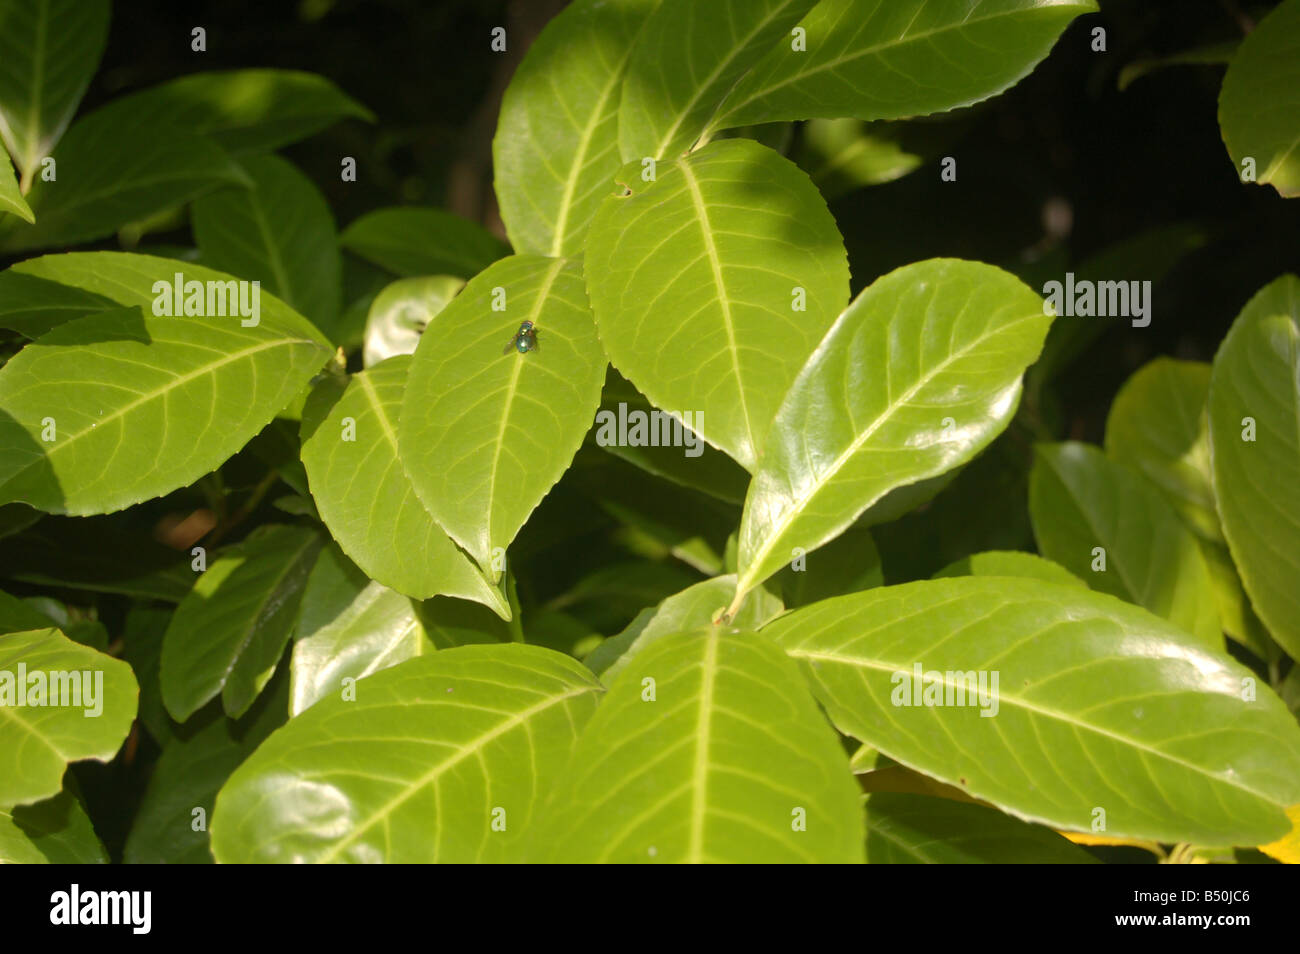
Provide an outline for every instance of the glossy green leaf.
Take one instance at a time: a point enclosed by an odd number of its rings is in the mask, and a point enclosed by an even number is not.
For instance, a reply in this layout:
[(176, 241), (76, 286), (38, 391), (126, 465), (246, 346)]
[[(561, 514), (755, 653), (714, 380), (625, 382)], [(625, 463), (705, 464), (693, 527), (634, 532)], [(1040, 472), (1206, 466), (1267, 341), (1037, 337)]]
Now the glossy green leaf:
[(433, 319), (464, 286), (463, 280), (448, 275), (403, 279), (389, 284), (376, 295), (369, 309), (364, 334), (363, 364), (368, 368), (396, 355), (409, 355), (415, 351), (424, 330)]
[(752, 66), (814, 6), (818, 0), (715, 0), (706, 4), (691, 0), (663, 0), (647, 19), (636, 40), (623, 84), (618, 116), (620, 150), (623, 161), (675, 157), (694, 144), (733, 85)]
[(0, 864), (108, 864), (109, 858), (78, 798), (66, 789), (53, 797), (37, 803), (10, 808), (0, 808)]
[(836, 536), (888, 491), (934, 477), (970, 460), (1007, 426), (1019, 402), (1022, 372), (1037, 356), (1051, 320), (1040, 297), (1014, 277), (992, 266), (950, 259), (936, 259), (901, 268), (877, 280), (839, 317), (786, 395), (772, 427), (766, 454), (750, 488), (740, 533), (738, 594), (743, 594), (794, 558), (796, 548), (808, 553)]
[(34, 222), (34, 215), (19, 189), (18, 183), (14, 176), (13, 168), (8, 156), (0, 153), (0, 213), (7, 213), (19, 216), (29, 223)]
[(661, 0), (575, 0), (550, 21), (528, 50), (505, 93), (493, 145), (494, 184), (502, 220), (516, 252), (561, 256), (581, 254), (588, 226), (601, 200), (614, 191), (613, 178), (619, 169), (618, 134), (620, 92), (635, 36)]
[(713, 130), (779, 120), (851, 117), (867, 120), (902, 118), (939, 112), (970, 105), (1000, 93), (1024, 78), (1048, 53), (1066, 26), (1078, 15), (1097, 10), (1094, 0), (986, 0), (974, 6), (964, 0), (822, 0), (799, 25), (806, 35), (806, 49), (798, 50), (794, 37), (780, 43), (735, 86), (709, 128)]
[(1158, 485), (1190, 528), (1207, 540), (1222, 541), (1212, 485), (1208, 433), (1205, 411), (1210, 385), (1210, 364), (1160, 357), (1148, 363), (1132, 375), (1114, 398), (1106, 425), (1105, 446), (1108, 456), (1138, 471)]
[[(639, 615), (623, 632), (607, 640), (584, 659), (585, 664), (608, 685), (633, 662), (635, 657), (660, 639), (682, 632), (698, 630), (712, 625), (721, 611), (725, 609), (734, 592), (735, 576), (725, 575), (695, 584), (659, 602), (644, 617)], [(752, 593), (731, 624), (737, 628), (754, 629), (781, 612), (783, 608), (781, 600), (762, 589)]]
[(794, 664), (760, 635), (710, 628), (663, 636), (633, 659), (581, 734), (568, 772), (551, 796), (532, 845), (535, 860), (567, 862), (821, 862), (842, 863), (862, 861), (860, 794), (849, 770), (848, 757), (812, 699)]
[(221, 464), (257, 433), (302, 388), (330, 354), (314, 340), (283, 335), (269, 327), (242, 327), (239, 318), (155, 317), (133, 307), (102, 313), (63, 324), (26, 347), (0, 371), (0, 501), (21, 501), (48, 512), (81, 515), (110, 512), (187, 485)]
[(225, 712), (232, 717), (242, 716), (270, 680), (294, 626), (306, 581), (324, 542), (314, 529), (273, 524), (258, 529), (241, 543), (223, 551), (198, 578), (191, 593), (179, 604), (164, 636), (161, 657), (162, 696), (168, 712), (180, 723), (220, 693)]
[(317, 562), (306, 584), (291, 662), (290, 715), (295, 717), (322, 698), (342, 693), (355, 681), (414, 657), (433, 652), (436, 648), (426, 633), (412, 600), (370, 579), (337, 550), (328, 547)]
[[(434, 519), (486, 569), (492, 566), (494, 549), (507, 547), (533, 510), (568, 467), (594, 417), (606, 366), (584, 291), (579, 263), (521, 255), (501, 260), (471, 281), (426, 330), (411, 363), (397, 427), (399, 452), (418, 496)], [(525, 319), (536, 325), (537, 351), (501, 353)]]
[(867, 862), (885, 864), (1096, 864), (1094, 857), (1049, 828), (1031, 825), (987, 807), (932, 796), (877, 792), (866, 800)]
[(1244, 38), (1230, 62), (1220, 92), (1218, 115), (1222, 136), (1239, 176), (1246, 170), (1245, 162), (1250, 159), (1255, 182), (1272, 184), (1283, 197), (1300, 196), (1300, 0), (1283, 0)]
[[(217, 794), (230, 776), (274, 730), (286, 722), (287, 679), (277, 678), (245, 716), (236, 721), (225, 717), (219, 710), (207, 710), (180, 730), (181, 735), (168, 742), (152, 770), (124, 848), (123, 861), (128, 864), (208, 864), (212, 862), (208, 831)], [(196, 809), (204, 813), (196, 817)]]
[(362, 258), (398, 275), (415, 276), (446, 274), (464, 278), (472, 277), (509, 252), (507, 246), (479, 225), (440, 209), (396, 207), (370, 212), (351, 223), (339, 236), (340, 245)]
[[(161, 297), (155, 283), (162, 282), (174, 285), (178, 272), (184, 282), (229, 282), (232, 276), (197, 264), (139, 254), (115, 252), (78, 252), (47, 255), (19, 262), (0, 274), (0, 288), (10, 300), (3, 306), (52, 326), (75, 317), (122, 306), (140, 306), (148, 316)], [(261, 292), (258, 325), (248, 326), (286, 336), (306, 338), (332, 351), (327, 338), (309, 321), (269, 293)], [(226, 311), (232, 314), (236, 308), (228, 303)], [(213, 302), (220, 310), (220, 298)]]
[(52, 150), (71, 120), (82, 97), (97, 68), (106, 43), (110, 13), (109, 0), (0, 0), (0, 63), (5, 64), (0, 76), (0, 136), (19, 170), (28, 176)]
[(194, 198), (220, 186), (247, 182), (241, 170), (215, 143), (189, 129), (160, 125), (155, 114), (121, 110), (99, 110), (73, 124), (52, 154), (55, 178), (48, 181), (39, 174), (26, 198), (37, 221), (32, 225), (0, 222), (0, 249), (10, 252), (69, 245), (106, 237), (127, 225)]
[(487, 582), (470, 560), (458, 549), (416, 496), (397, 442), (398, 413), (411, 361), (410, 356), (399, 356), (353, 376), (341, 394), (336, 380), (323, 381), (314, 391), (304, 411), (302, 453), (314, 500), (326, 525), (343, 550), (368, 576), (397, 592), (420, 600), (443, 594), (479, 601), (505, 617), (510, 613), (499, 590)]
[(1215, 357), (1210, 388), (1210, 428), (1215, 490), (1225, 537), (1253, 607), (1278, 643), (1294, 658), (1300, 659), (1300, 500), (1300, 280), (1290, 274), (1275, 281), (1256, 294), (1238, 316)]
[(315, 184), (291, 164), (275, 155), (247, 158), (239, 165), (253, 185), (214, 191), (194, 201), (191, 214), (195, 238), (206, 265), (244, 279), (260, 281), (262, 289), (273, 294), (327, 332), (335, 327), (341, 307), (341, 263), (332, 213)]
[(122, 114), (145, 113), (155, 116), (158, 123), (179, 126), (207, 136), (232, 153), (265, 152), (304, 138), (342, 119), (355, 118), (371, 121), (375, 118), (368, 109), (342, 92), (331, 80), (317, 74), (291, 70), (269, 69), (245, 69), (192, 73), (113, 101), (106, 109)]
[(679, 161), (659, 162), (654, 182), (647, 183), (629, 169), (621, 177), (631, 194), (607, 198), (594, 219), (584, 273), (603, 343), (613, 365), (658, 407), (675, 414), (690, 412), (690, 428), (752, 472), (757, 465), (773, 417), (785, 391), (847, 301), (849, 276), (843, 242), (823, 199), (801, 170), (775, 152), (746, 139), (718, 141)]
[(67, 763), (84, 759), (110, 761), (126, 737), (136, 713), (138, 688), (130, 667), (125, 663), (74, 642), (52, 628), (0, 635), (0, 807), (34, 803), (60, 792)]
[(1108, 835), (1210, 845), (1252, 845), (1275, 839), (1289, 829), (1284, 809), (1300, 800), (1300, 729), (1279, 699), (1249, 670), (1222, 654), (1210, 652), (1163, 619), (1109, 596), (1034, 580), (971, 577), (919, 582), (871, 590), (792, 611), (760, 631), (803, 663), (803, 671), (837, 727), (899, 762), (1024, 819), (1063, 829), (1090, 832), (1101, 808)]
[(213, 852), (219, 862), (465, 862), (522, 860), (521, 841), (533, 834), (537, 803), (552, 789), (567, 762), (578, 732), (595, 709), (601, 686), (575, 660), (535, 646), (462, 646), (408, 661), (358, 682), (355, 702), (337, 696), (323, 699), (276, 732), (237, 770), (218, 796), (212, 826)]
[(966, 557), (951, 564), (934, 574), (933, 579), (967, 576), (982, 576), (1035, 578), (1060, 585), (1081, 587), (1086, 586), (1084, 582), (1059, 564), (1034, 554), (1014, 551), (987, 551)]
[(1222, 635), (1209, 572), (1195, 538), (1155, 486), (1130, 469), (1107, 458), (1098, 448), (1075, 442), (1039, 445), (1030, 480), (1030, 511), (1039, 550), (1094, 588), (1144, 607), (1169, 620), (1211, 648), (1223, 649)]

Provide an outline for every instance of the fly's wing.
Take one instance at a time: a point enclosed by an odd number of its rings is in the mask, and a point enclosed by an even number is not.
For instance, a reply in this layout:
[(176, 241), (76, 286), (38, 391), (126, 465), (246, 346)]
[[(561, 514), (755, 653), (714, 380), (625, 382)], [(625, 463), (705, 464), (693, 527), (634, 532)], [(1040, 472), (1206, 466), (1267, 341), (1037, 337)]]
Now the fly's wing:
[(539, 337), (535, 331), (531, 335), (531, 346), (530, 350), (536, 351), (540, 351), (540, 346)]
[(515, 348), (515, 339), (513, 336), (504, 348), (502, 352), (503, 355), (508, 354)]

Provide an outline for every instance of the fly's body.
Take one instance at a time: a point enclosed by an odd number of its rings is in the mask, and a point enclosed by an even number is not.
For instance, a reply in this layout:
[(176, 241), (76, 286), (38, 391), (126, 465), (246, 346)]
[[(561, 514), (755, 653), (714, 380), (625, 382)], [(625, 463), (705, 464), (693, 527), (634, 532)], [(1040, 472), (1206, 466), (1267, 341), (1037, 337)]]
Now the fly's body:
[(522, 354), (539, 349), (535, 327), (532, 321), (523, 321), (515, 334), (507, 344), (502, 353), (507, 355), (512, 349)]

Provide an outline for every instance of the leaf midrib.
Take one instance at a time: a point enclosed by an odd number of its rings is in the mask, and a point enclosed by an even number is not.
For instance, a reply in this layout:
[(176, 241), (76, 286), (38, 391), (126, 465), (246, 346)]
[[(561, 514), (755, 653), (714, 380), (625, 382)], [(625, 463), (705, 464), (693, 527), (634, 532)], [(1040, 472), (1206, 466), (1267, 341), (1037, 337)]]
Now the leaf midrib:
[(780, 539), (804, 511), (804, 505), (815, 497), (875, 432), (917, 393), (952, 363), (996, 336), (1013, 327), (1043, 317), (1035, 313), (1027, 316), (994, 326), (986, 333), (974, 339), (963, 347), (951, 353), (942, 361), (932, 367), (896, 399), (890, 402), (867, 428), (862, 431), (810, 487), (807, 492), (799, 496), (796, 501), (801, 506), (793, 506), (779, 519), (748, 563), (746, 571), (739, 579), (737, 593), (743, 593), (754, 585), (750, 580), (758, 573), (758, 569)]
[(271, 348), (309, 343), (294, 339), (278, 339), (232, 353), (221, 359), (174, 378), (161, 388), (142, 394), (136, 399), (104, 417), (96, 419), (93, 426), (87, 427), (56, 443), (49, 451), (32, 458), (29, 462), (10, 474), (0, 486), (0, 491), (40, 462), (52, 460), (56, 454), (104, 424), (120, 418), (140, 406), (163, 396), (194, 379), (213, 373), (218, 369), (233, 362)]
[[(1285, 807), (1263, 792), (1225, 778), (1204, 768), (1125, 735), (1094, 724), (1069, 717), (1066, 713), (1036, 705), (1016, 695), (998, 692), (998, 704), (1009, 703), (1031, 713), (1092, 732), (1187, 769), (1212, 781), (1236, 788), (1268, 803)], [(844, 656), (833, 652), (808, 650), (801, 647), (787, 647), (786, 651), (791, 655), (799, 658), (820, 660), (852, 667), (891, 673), (899, 671), (899, 665), (876, 661), (863, 657)], [(947, 678), (946, 673), (940, 672), (940, 678), (932, 681), (955, 689), (958, 685)]]
[(687, 160), (678, 164), (688, 188), (696, 214), (696, 219), (701, 229), (702, 239), (710, 264), (716, 292), (721, 309), (738, 396), (738, 401), (744, 420), (746, 443), (742, 456), (751, 461), (756, 459), (757, 447), (745, 387), (745, 379), (741, 371), (733, 316), (716, 244), (713, 237), (710, 217), (696, 178)]
[(711, 740), (711, 730), (714, 688), (718, 672), (717, 660), (720, 639), (715, 626), (705, 637), (705, 649), (701, 667), (701, 682), (698, 703), (695, 738), (695, 756), (692, 775), (691, 822), (687, 854), (687, 861), (700, 864), (705, 860), (704, 845), (704, 830), (708, 807), (707, 803)]
[(769, 23), (781, 16), (790, 5), (799, 0), (785, 0), (764, 18), (745, 36), (734, 45), (728, 55), (722, 59), (710, 74), (705, 78), (689, 101), (678, 113), (676, 118), (655, 148), (654, 155), (662, 158), (661, 153), (669, 145), (684, 121), (717, 79), (746, 49), (755, 36), (765, 29)]
[(1084, 6), (1080, 3), (1055, 4), (1050, 7), (1022, 8), (995, 13), (981, 17), (967, 18), (956, 24), (950, 24), (874, 45), (796, 73), (784, 80), (761, 89), (728, 109), (719, 111), (720, 118), (712, 125), (710, 132), (726, 128), (729, 116), (785, 87), (804, 80), (809, 77), (881, 51), (911, 44), (948, 32), (958, 30), (973, 24), (996, 20), (1000, 18), (1041, 12), (1045, 10)]
[(392, 798), (372, 814), (366, 822), (355, 827), (350, 834), (340, 840), (327, 852), (317, 859), (318, 863), (332, 862), (349, 845), (415, 795), (437, 780), (443, 774), (465, 759), (477, 754), (491, 742), (540, 713), (554, 706), (593, 690), (593, 686), (579, 686), (544, 700), (516, 713), (460, 747), (456, 754), (439, 763), (423, 775), (408, 784), (405, 791)]

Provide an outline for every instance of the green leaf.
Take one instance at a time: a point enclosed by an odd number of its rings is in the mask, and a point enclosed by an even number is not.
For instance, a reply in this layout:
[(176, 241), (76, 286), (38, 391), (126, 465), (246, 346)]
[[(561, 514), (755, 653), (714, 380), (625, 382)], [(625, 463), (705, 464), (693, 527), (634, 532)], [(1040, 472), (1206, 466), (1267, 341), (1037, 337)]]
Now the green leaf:
[(68, 125), (100, 61), (106, 43), (110, 14), (109, 0), (0, 0), (0, 60), (5, 66), (0, 78), (0, 136), (20, 171), (29, 177), (44, 157), (48, 156)]
[(1243, 309), (1214, 357), (1209, 404), (1214, 485), (1225, 537), (1252, 605), (1275, 639), (1293, 658), (1300, 659), (1300, 589), (1295, 585), (1300, 573), (1300, 381), (1300, 279), (1288, 274), (1263, 288)]
[(113, 299), (36, 276), (26, 274), (11, 268), (0, 273), (0, 327), (12, 329), (32, 340), (66, 321), (118, 307)]
[[(709, 627), (726, 607), (734, 591), (735, 577), (727, 575), (697, 583), (661, 601), (644, 616), (640, 615), (621, 633), (607, 640), (584, 659), (585, 664), (608, 685), (633, 662), (635, 657), (660, 639), (679, 633)], [(784, 609), (781, 600), (763, 590), (757, 590), (747, 599), (732, 623), (736, 628), (755, 629)]]
[(326, 201), (312, 182), (291, 164), (275, 155), (247, 158), (239, 165), (252, 183), (250, 188), (222, 189), (197, 199), (191, 208), (194, 234), (205, 264), (247, 280), (259, 280), (263, 289), (273, 294), (328, 332), (335, 328), (341, 307), (341, 264), (333, 218)]
[(644, 157), (673, 158), (693, 145), (732, 86), (752, 66), (814, 6), (818, 0), (716, 0), (707, 4), (691, 0), (664, 0), (647, 19), (636, 40), (622, 88), (622, 97), (618, 112), (620, 150), (623, 161), (639, 160)]
[(146, 112), (102, 109), (76, 122), (53, 152), (55, 178), (48, 182), (42, 172), (26, 197), (37, 221), (31, 226), (17, 226), (13, 219), (0, 223), (0, 249), (10, 252), (69, 245), (106, 237), (129, 224), (185, 202), (222, 185), (248, 183), (238, 166), (214, 142), (185, 128), (160, 125), (156, 116)]
[(766, 453), (749, 491), (740, 533), (738, 595), (742, 595), (793, 559), (795, 547), (809, 552), (835, 537), (888, 491), (943, 474), (977, 455), (1010, 422), (1021, 394), (1021, 375), (1039, 352), (1051, 320), (1040, 297), (1014, 277), (990, 265), (937, 258), (899, 269), (875, 281), (841, 315), (787, 393), (772, 427)]
[(14, 177), (13, 168), (8, 156), (0, 152), (0, 212), (7, 212), (18, 216), (30, 223), (34, 223), (34, 215), (19, 189), (18, 183)]
[(375, 297), (369, 308), (364, 335), (363, 365), (369, 368), (390, 357), (413, 354), (422, 334), (432, 320), (465, 285), (462, 279), (449, 276), (431, 276), (398, 280), (384, 287)]
[(866, 799), (867, 862), (885, 864), (1091, 864), (1097, 862), (1092, 856), (1049, 828), (1028, 824), (990, 808), (932, 796), (877, 792)]
[[(1091, 831), (1097, 807), (1104, 810), (1107, 835), (1203, 845), (1254, 845), (1272, 840), (1289, 830), (1284, 808), (1300, 800), (1300, 729), (1280, 701), (1252, 672), (1224, 655), (1208, 651), (1168, 622), (1109, 596), (1035, 580), (965, 577), (879, 588), (794, 610), (760, 631), (798, 659), (835, 726), (892, 759), (1028, 820), (1067, 830)], [(933, 696), (916, 701), (915, 667), (920, 665)], [(973, 697), (961, 704), (955, 690), (969, 687)], [(986, 680), (983, 699), (975, 693), (980, 675)]]
[(53, 797), (37, 803), (8, 809), (0, 808), (0, 864), (108, 864), (109, 858), (78, 798), (66, 789)]
[(1050, 51), (1058, 36), (1076, 16), (1097, 10), (1094, 0), (986, 0), (974, 7), (962, 0), (822, 0), (799, 25), (806, 32), (806, 50), (798, 50), (793, 40), (781, 42), (734, 87), (709, 128), (716, 130), (755, 123), (815, 118), (893, 119), (939, 112), (973, 104), (1004, 91), (1026, 76)]
[(324, 522), (345, 553), (371, 578), (401, 594), (421, 600), (443, 594), (479, 601), (507, 619), (510, 613), (500, 590), (489, 584), (470, 560), (459, 550), (417, 497), (397, 442), (397, 416), (412, 359), (404, 354), (353, 376), (340, 395), (339, 384), (331, 379), (322, 382), (313, 392), (304, 411), (302, 453), (313, 497)]
[(238, 318), (147, 317), (134, 307), (101, 313), (61, 325), (25, 348), (0, 370), (0, 478), (0, 501), (21, 501), (48, 512), (78, 515), (112, 512), (192, 483), (235, 453), (299, 392), (330, 354), (314, 340), (284, 336), (270, 327), (243, 327)]
[(52, 628), (0, 636), (0, 807), (35, 803), (60, 792), (67, 763), (84, 759), (112, 760), (135, 718), (138, 688), (129, 665), (72, 641)]
[(1208, 647), (1222, 650), (1223, 642), (1210, 576), (1196, 539), (1155, 486), (1136, 473), (1106, 457), (1099, 449), (1077, 442), (1038, 445), (1030, 482), (1030, 513), (1039, 550), (1094, 588), (1142, 606), (1174, 623)]
[(579, 663), (558, 653), (532, 646), (464, 646), (411, 660), (360, 681), (355, 702), (336, 696), (323, 699), (272, 735), (234, 774), (218, 796), (212, 825), (213, 853), (219, 862), (464, 862), (521, 860), (521, 840), (533, 834), (537, 802), (556, 784), (580, 729), (595, 709), (600, 686)]
[(619, 95), (636, 35), (661, 0), (575, 0), (550, 21), (528, 50), (505, 92), (493, 145), (494, 184), (501, 215), (511, 242), (518, 252), (564, 257), (582, 253), (588, 225), (601, 199), (613, 192), (613, 178), (619, 169), (618, 140)]
[[(233, 276), (192, 263), (131, 253), (109, 252), (84, 252), (47, 255), (19, 262), (0, 274), (0, 288), (10, 300), (5, 305), (14, 312), (52, 327), (69, 319), (122, 306), (141, 306), (149, 315), (161, 297), (155, 287), (159, 281), (173, 286), (178, 273), (184, 282), (229, 282)], [(332, 351), (327, 338), (309, 321), (270, 294), (261, 294), (257, 328), (273, 330), (284, 336), (307, 338)], [(184, 297), (184, 287), (172, 297)], [(233, 300), (226, 310), (235, 311)]]
[(814, 119), (805, 124), (798, 161), (829, 201), (868, 185), (883, 184), (900, 178), (920, 166), (924, 158), (903, 143), (903, 136), (908, 127), (903, 124), (877, 123), (870, 124), (852, 119)]
[(720, 140), (680, 161), (658, 163), (656, 181), (647, 184), (629, 170), (622, 176), (631, 194), (607, 198), (593, 222), (585, 272), (592, 305), (609, 360), (657, 407), (678, 414), (691, 411), (690, 428), (752, 472), (756, 468), (770, 424), (784, 393), (848, 299), (849, 273), (843, 242), (823, 199), (801, 170), (775, 152), (750, 140)]
[(1300, 0), (1283, 0), (1250, 31), (1229, 63), (1220, 93), (1218, 115), (1223, 140), (1240, 177), (1247, 159), (1253, 160), (1254, 181), (1273, 185), (1283, 197), (1300, 197)]
[[(513, 256), (495, 264), (471, 281), (426, 330), (411, 363), (397, 430), (399, 453), (420, 499), (437, 522), (486, 569), (493, 564), (493, 550), (506, 548), (543, 497), (567, 469), (594, 417), (606, 366), (583, 288), (580, 263), (534, 256)], [(501, 353), (524, 319), (535, 323), (538, 351)]]
[(292, 656), (289, 714), (295, 717), (322, 698), (340, 694), (350, 685), (343, 680), (357, 680), (411, 658), (433, 652), (436, 648), (426, 633), (412, 600), (370, 579), (332, 546), (321, 555), (306, 584)]
[(1030, 553), (1011, 551), (988, 551), (963, 558), (934, 573), (933, 579), (968, 576), (1018, 577), (1038, 579), (1064, 586), (1087, 587), (1083, 581), (1059, 564)]
[(27, 603), (4, 592), (0, 592), (0, 634), (35, 630), (50, 627), (51, 620), (44, 614)]
[(219, 711), (209, 710), (181, 730), (182, 735), (169, 742), (153, 768), (126, 842), (122, 859), (128, 864), (208, 864), (213, 862), (207, 825), (195, 831), (195, 809), (204, 811), (203, 821), (210, 822), (217, 793), (235, 771), (274, 730), (286, 722), (286, 679), (279, 678), (240, 721), (228, 719)]
[(445, 649), (466, 645), (515, 641), (516, 631), (510, 622), (480, 604), (446, 597), (435, 597), (416, 605), (421, 624), (436, 648)]
[(1160, 356), (1142, 367), (1129, 378), (1113, 400), (1106, 425), (1105, 446), (1108, 456), (1140, 472), (1158, 486), (1191, 529), (1206, 540), (1223, 541), (1212, 488), (1208, 432), (1205, 411), (1210, 385), (1210, 365), (1202, 362), (1182, 361)]
[(249, 708), (273, 675), (296, 620), (306, 581), (325, 541), (315, 530), (294, 526), (274, 525), (260, 527), (241, 543), (222, 552), (196, 581), (193, 591), (179, 604), (164, 635), (161, 658), (161, 687), (166, 709), (177, 722), (185, 722), (193, 713), (220, 693), (224, 710), (230, 717), (239, 717)]
[(265, 152), (298, 141), (338, 121), (353, 117), (373, 122), (374, 116), (368, 109), (342, 92), (332, 81), (313, 73), (275, 69), (247, 69), (193, 73), (113, 101), (106, 109), (124, 114), (147, 113), (156, 117), (156, 121), (205, 134), (231, 153)]
[(727, 633), (712, 627), (665, 636), (635, 656), (580, 736), (568, 772), (552, 794), (532, 846), (537, 860), (565, 862), (815, 862), (846, 863), (863, 860), (860, 795), (849, 768), (848, 757), (817, 707), (791, 661), (765, 639), (753, 633)]
[(339, 237), (340, 245), (364, 259), (401, 276), (418, 276), (446, 274), (464, 278), (472, 277), (509, 252), (509, 248), (477, 224), (440, 209), (395, 207), (370, 212), (351, 223)]

